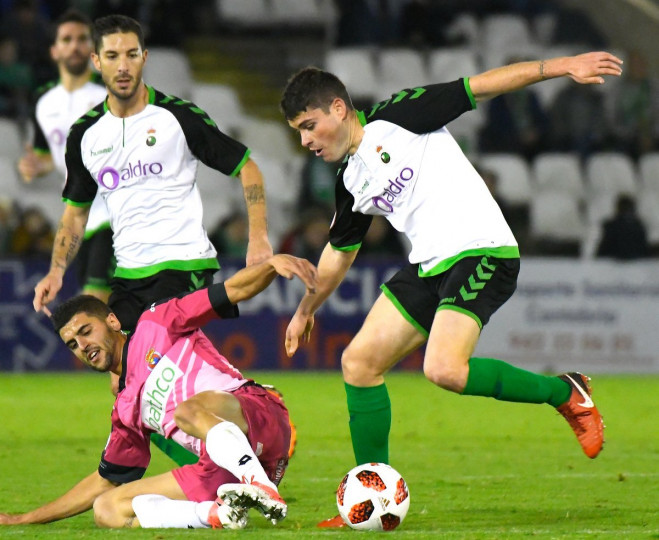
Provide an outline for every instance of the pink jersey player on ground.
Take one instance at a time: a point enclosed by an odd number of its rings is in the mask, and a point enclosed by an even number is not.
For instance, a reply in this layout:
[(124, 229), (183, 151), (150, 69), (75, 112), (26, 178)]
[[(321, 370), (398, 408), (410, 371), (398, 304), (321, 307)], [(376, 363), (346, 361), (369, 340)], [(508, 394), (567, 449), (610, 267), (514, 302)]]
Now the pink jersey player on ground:
[[(141, 316), (133, 335), (124, 333), (116, 316), (102, 301), (90, 296), (77, 296), (60, 305), (52, 314), (53, 324), (65, 343), (79, 359), (97, 371), (110, 371), (120, 376), (119, 392), (112, 411), (112, 430), (97, 470), (56, 500), (27, 513), (18, 515), (0, 514), (0, 524), (44, 523), (72, 516), (93, 507), (96, 524), (106, 527), (242, 528), (246, 525), (248, 508), (255, 508), (275, 524), (286, 516), (288, 508), (276, 489), (287, 467), (291, 433), (287, 408), (274, 393), (245, 377), (218, 352), (200, 328), (211, 319), (238, 316), (237, 303), (252, 297), (265, 289), (278, 274), (290, 279), (297, 275), (311, 291), (315, 288), (316, 270), (308, 261), (287, 255), (275, 255), (266, 262), (243, 269), (224, 282), (153, 305)], [(171, 438), (200, 457), (198, 462), (154, 477), (142, 478), (150, 460), (149, 442), (152, 431)]]

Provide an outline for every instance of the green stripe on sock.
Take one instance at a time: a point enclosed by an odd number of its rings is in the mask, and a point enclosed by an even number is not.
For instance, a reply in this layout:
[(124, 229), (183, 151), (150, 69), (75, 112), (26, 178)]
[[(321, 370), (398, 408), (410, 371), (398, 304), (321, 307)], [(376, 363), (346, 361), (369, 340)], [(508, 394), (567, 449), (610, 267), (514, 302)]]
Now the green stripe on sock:
[(164, 453), (173, 460), (176, 464), (180, 466), (197, 463), (199, 457), (187, 450), (172, 440), (168, 439), (157, 433), (151, 433), (151, 440), (152, 444), (160, 449)]
[(467, 395), (490, 397), (503, 401), (531, 403), (548, 403), (556, 408), (569, 398), (571, 390), (569, 385), (557, 377), (537, 374), (510, 365), (500, 360), (485, 358), (470, 358), (469, 363), (469, 373), (467, 383), (462, 394)]
[(358, 387), (345, 383), (348, 408), (350, 419), (349, 424), (354, 453), (357, 464), (372, 462), (389, 463), (388, 440), (391, 423), (391, 404), (385, 383), (374, 387)]

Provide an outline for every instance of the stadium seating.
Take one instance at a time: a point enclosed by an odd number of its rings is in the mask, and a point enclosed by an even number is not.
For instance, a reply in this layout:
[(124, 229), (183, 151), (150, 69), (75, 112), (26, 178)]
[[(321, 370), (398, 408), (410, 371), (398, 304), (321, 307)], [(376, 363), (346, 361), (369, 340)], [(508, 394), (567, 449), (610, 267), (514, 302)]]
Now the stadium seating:
[(500, 153), (496, 154), (483, 154), (478, 161), (481, 167), (493, 171), (497, 176), (497, 190), (502, 199), (512, 205), (528, 205), (531, 201), (531, 177), (529, 167), (524, 158), (516, 154), (511, 154)]
[(176, 96), (183, 99), (191, 99), (193, 83), (190, 66), (187, 56), (179, 50), (165, 47), (155, 47), (149, 49), (149, 55), (146, 63), (144, 67), (144, 78), (145, 82), (166, 94)]
[[(638, 164), (639, 177), (641, 183), (644, 187), (659, 191), (659, 152), (644, 153), (639, 159)], [(659, 207), (657, 207), (657, 212), (659, 215)]]
[(537, 156), (533, 161), (532, 166), (532, 172), (533, 182), (539, 190), (548, 189), (559, 190), (564, 192), (579, 200), (583, 199), (585, 193), (585, 189), (583, 175), (580, 160), (576, 154), (564, 153), (546, 153)]
[(238, 129), (244, 120), (245, 115), (237, 93), (232, 87), (226, 85), (199, 83), (193, 83), (191, 99), (194, 103), (206, 111), (211, 118), (215, 121), (220, 129), (229, 134)]
[(2, 143), (0, 146), (0, 156), (8, 157), (17, 160), (23, 152), (23, 145), (21, 141), (21, 137), (18, 126), (15, 121), (4, 118), (0, 118), (0, 140)]
[(572, 244), (575, 248), (579, 246), (586, 231), (586, 225), (577, 200), (571, 194), (559, 189), (544, 188), (536, 191), (531, 201), (530, 210), (530, 218), (531, 234), (536, 242), (555, 243), (558, 251), (560, 244)]
[(464, 47), (434, 49), (429, 53), (428, 64), (429, 77), (430, 81), (435, 83), (452, 81), (462, 77), (472, 76), (481, 72), (480, 66), (475, 53), (468, 48)]
[(336, 48), (328, 51), (325, 60), (325, 69), (341, 79), (353, 99), (371, 102), (377, 101), (383, 97), (377, 78), (373, 51), (369, 48), (356, 47), (354, 48)]
[(421, 53), (414, 49), (406, 48), (390, 48), (381, 50), (379, 56), (379, 66), (378, 75), (379, 85), (378, 100), (387, 98), (392, 94), (396, 93), (402, 89), (426, 85), (430, 81), (425, 65), (424, 59)]
[(260, 155), (283, 161), (289, 160), (296, 152), (293, 141), (294, 132), (282, 122), (271, 120), (264, 120), (254, 117), (246, 117), (237, 131), (237, 137), (241, 142)]
[(637, 186), (635, 166), (630, 157), (622, 153), (610, 152), (602, 152), (594, 154), (587, 158), (585, 165), (587, 204), (587, 210), (588, 220), (592, 223), (598, 223), (612, 215), (616, 198), (621, 194), (628, 194), (635, 198), (637, 191)]
[(216, 0), (215, 6), (217, 14), (221, 22), (226, 26), (231, 26), (244, 29), (267, 27), (272, 25), (272, 13), (269, 0)]
[(209, 233), (221, 221), (237, 209), (244, 209), (244, 198), (240, 179), (227, 177), (200, 162), (197, 172), (197, 183), (203, 206), (203, 225)]

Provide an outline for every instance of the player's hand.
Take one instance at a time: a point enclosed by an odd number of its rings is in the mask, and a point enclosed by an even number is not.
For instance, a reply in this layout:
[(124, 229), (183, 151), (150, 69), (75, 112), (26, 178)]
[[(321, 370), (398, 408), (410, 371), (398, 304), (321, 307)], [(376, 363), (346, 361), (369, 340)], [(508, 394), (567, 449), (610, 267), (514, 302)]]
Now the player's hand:
[(317, 268), (311, 263), (305, 259), (286, 254), (277, 254), (270, 259), (270, 263), (278, 274), (289, 280), (296, 276), (304, 283), (309, 294), (314, 294), (317, 282)]
[(0, 513), (0, 525), (17, 525), (23, 523), (22, 518), (22, 514), (12, 514)]
[(46, 315), (50, 316), (50, 312), (46, 306), (49, 303), (55, 298), (62, 286), (62, 277), (58, 274), (50, 272), (35, 286), (35, 295), (33, 301), (33, 308), (38, 312), (43, 310)]
[(258, 240), (251, 239), (248, 244), (246, 258), (246, 266), (249, 266), (263, 262), (273, 256), (273, 250), (266, 236), (266, 238)]
[(289, 324), (286, 331), (285, 346), (286, 352), (288, 357), (292, 357), (297, 350), (301, 339), (302, 343), (310, 341), (310, 335), (314, 325), (314, 315), (304, 316), (296, 313)]
[(568, 67), (568, 76), (578, 83), (583, 84), (604, 84), (603, 75), (620, 76), (622, 72), (621, 66), (623, 61), (610, 53), (604, 52), (592, 52), (570, 57)]
[(27, 183), (31, 183), (33, 179), (41, 174), (41, 163), (39, 158), (29, 143), (25, 147), (25, 151), (18, 163), (18, 170), (23, 180)]

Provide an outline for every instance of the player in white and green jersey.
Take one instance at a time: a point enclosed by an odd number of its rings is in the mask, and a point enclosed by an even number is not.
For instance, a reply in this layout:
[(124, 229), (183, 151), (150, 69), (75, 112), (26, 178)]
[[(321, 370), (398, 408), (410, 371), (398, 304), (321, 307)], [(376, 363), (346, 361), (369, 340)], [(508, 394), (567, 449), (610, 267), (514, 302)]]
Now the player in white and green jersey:
[(95, 21), (93, 62), (102, 77), (108, 92), (107, 99), (75, 122), (68, 136), (66, 155), (67, 179), (63, 194), (66, 206), (55, 240), (50, 271), (35, 289), (34, 307), (38, 311), (53, 299), (61, 287), (63, 274), (77, 253), (91, 203), (97, 195), (108, 208), (117, 263), (109, 304), (126, 330), (131, 331), (143, 309), (155, 301), (210, 284), (213, 275), (219, 267), (215, 251), (202, 225), (202, 205), (195, 178), (199, 161), (227, 175), (239, 177), (244, 189), (250, 230), (247, 264), (259, 262), (273, 254), (267, 237), (266, 208), (262, 175), (244, 145), (222, 133), (207, 114), (192, 103), (160, 92), (146, 85), (142, 79), (142, 70), (147, 57), (141, 25), (129, 17), (113, 15)]
[[(83, 14), (75, 10), (68, 10), (59, 17), (55, 24), (55, 36), (50, 52), (58, 67), (59, 79), (44, 86), (38, 90), (33, 119), (34, 129), (33, 141), (19, 161), (18, 168), (24, 181), (28, 183), (55, 170), (62, 175), (62, 180), (66, 177), (65, 152), (66, 136), (72, 124), (82, 115), (104, 100), (107, 94), (100, 76), (91, 69), (90, 58), (92, 48), (91, 35), (91, 21)], [(109, 281), (114, 271), (114, 261), (112, 245), (112, 233), (106, 208), (101, 199), (95, 199), (91, 207), (78, 262), (78, 278), (84, 293), (93, 295), (104, 301), (108, 300), (110, 293)]]
[(305, 294), (286, 332), (286, 353), (294, 355), (300, 340), (307, 340), (314, 324), (314, 313), (341, 282), (354, 260), (374, 214), (383, 216), (412, 243), (408, 265), (387, 282), (361, 328), (342, 355), (342, 365), (347, 395), (351, 434), (357, 463), (388, 462), (388, 437), (392, 413), (383, 375), (405, 356), (425, 343), (424, 373), (432, 383), (459, 394), (487, 396), (506, 401), (552, 404), (564, 415), (576, 433), (585, 453), (592, 458), (600, 452), (603, 440), (602, 418), (591, 400), (587, 378), (576, 372), (553, 378), (524, 371), (499, 360), (472, 357), (482, 327), (514, 291), (519, 269), (519, 251), (514, 237), (484, 183), (445, 127), (451, 120), (476, 107), (478, 102), (549, 78), (567, 76), (582, 84), (603, 83), (603, 75), (620, 75), (620, 60), (605, 52), (509, 65), (454, 82), (405, 89), (364, 112), (355, 110), (345, 87), (336, 76), (315, 68), (304, 68), (289, 80), (280, 105), (289, 125), (300, 133), (302, 145), (327, 162), (341, 162), (336, 181), (336, 213), (330, 228), (330, 239), (318, 263), (319, 285), (315, 294)]

